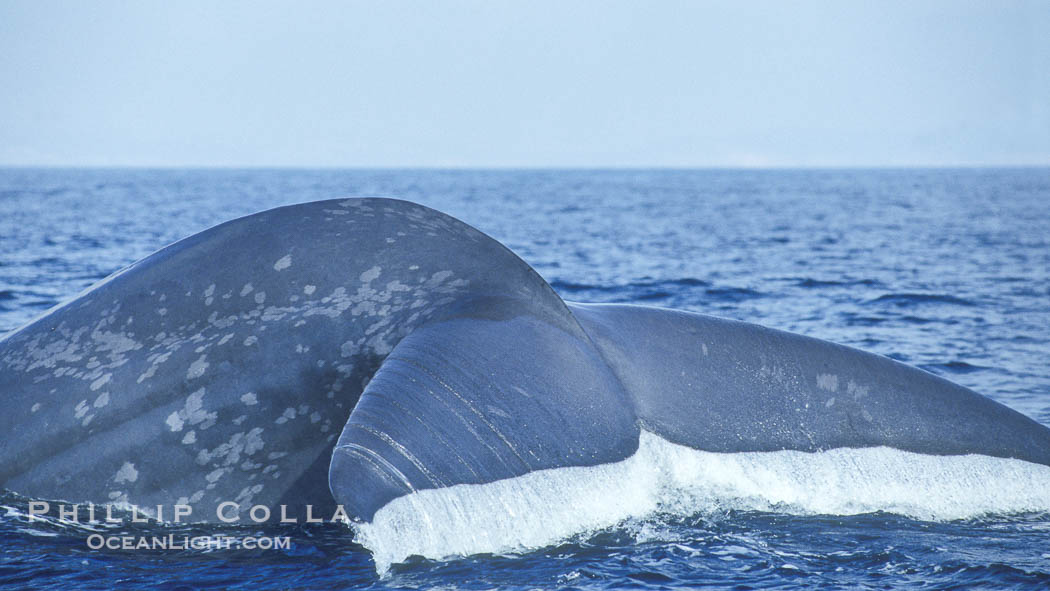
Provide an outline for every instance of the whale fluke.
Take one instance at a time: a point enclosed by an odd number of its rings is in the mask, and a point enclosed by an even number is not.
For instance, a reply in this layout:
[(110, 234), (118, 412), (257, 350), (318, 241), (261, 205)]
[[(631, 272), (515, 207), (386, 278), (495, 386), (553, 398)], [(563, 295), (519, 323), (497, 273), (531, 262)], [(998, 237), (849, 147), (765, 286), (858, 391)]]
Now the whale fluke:
[(415, 330), (395, 347), (366, 387), (340, 436), (331, 460), (330, 484), (337, 501), (355, 516), (367, 520), (388, 501), (413, 491), (462, 484), (479, 484), (522, 475), (532, 471), (567, 466), (586, 466), (622, 460), (637, 450), (638, 428), (625, 393), (613, 372), (586, 338), (544, 318), (545, 314), (523, 300), (483, 298), (457, 310), (454, 315)]

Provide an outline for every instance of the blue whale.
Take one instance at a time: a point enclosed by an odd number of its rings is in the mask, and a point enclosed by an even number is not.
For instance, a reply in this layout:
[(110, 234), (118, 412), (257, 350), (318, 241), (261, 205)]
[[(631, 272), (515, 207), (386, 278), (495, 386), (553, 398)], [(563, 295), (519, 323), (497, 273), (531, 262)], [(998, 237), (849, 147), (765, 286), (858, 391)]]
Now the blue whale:
[(468, 225), (421, 205), (391, 199), (346, 199), (282, 207), (234, 220), (179, 241), (126, 268), (0, 341), (0, 487), (38, 498), (150, 507), (189, 504), (196, 519), (214, 522), (221, 503), (234, 501), (238, 512), (259, 504), (324, 515), (339, 504), (351, 520), (367, 523), (388, 503), (419, 491), (500, 481), (551, 468), (596, 466), (625, 460), (637, 451), (643, 430), (676, 444), (708, 452), (816, 451), (880, 446), (935, 456), (978, 454), (1050, 466), (1050, 429), (969, 389), (887, 358), (816, 339), (700, 314), (639, 306), (578, 304), (563, 301), (535, 271), (504, 246)]

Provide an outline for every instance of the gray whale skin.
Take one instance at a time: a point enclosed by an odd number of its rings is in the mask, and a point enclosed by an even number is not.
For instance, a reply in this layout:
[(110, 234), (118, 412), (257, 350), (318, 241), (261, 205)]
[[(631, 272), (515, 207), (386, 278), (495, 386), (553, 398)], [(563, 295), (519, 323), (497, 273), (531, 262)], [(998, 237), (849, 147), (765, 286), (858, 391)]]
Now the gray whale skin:
[(969, 389), (884, 357), (804, 336), (695, 313), (625, 305), (565, 303), (533, 269), (496, 241), (458, 220), (411, 202), (385, 199), (347, 199), (282, 207), (230, 221), (168, 246), (100, 283), (0, 341), (0, 486), (31, 497), (147, 507), (189, 503), (196, 519), (214, 521), (219, 503), (234, 501), (242, 513), (259, 504), (324, 515), (341, 503), (350, 519), (369, 522), (383, 505), (412, 491), (500, 480), (543, 469), (616, 462), (636, 452), (641, 428), (694, 449), (718, 452), (802, 450), (881, 446), (934, 455), (981, 454), (1050, 465), (1050, 429)]

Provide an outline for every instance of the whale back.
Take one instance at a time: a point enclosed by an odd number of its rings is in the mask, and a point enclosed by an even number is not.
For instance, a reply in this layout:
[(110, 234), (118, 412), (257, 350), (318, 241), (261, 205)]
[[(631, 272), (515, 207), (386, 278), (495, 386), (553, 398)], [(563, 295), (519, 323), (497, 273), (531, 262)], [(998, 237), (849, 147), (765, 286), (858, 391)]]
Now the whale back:
[(236, 501), (244, 511), (254, 503), (332, 506), (328, 478), (331, 451), (365, 385), (402, 338), (471, 297), (492, 294), (529, 302), (535, 318), (563, 333), (585, 338), (559, 298), (530, 267), (495, 240), (448, 216), (416, 204), (388, 199), (349, 199), (288, 206), (233, 220), (176, 243), (138, 262), (0, 341), (0, 389), (5, 407), (0, 424), (0, 485), (27, 495), (143, 506), (191, 503), (199, 519), (212, 519), (219, 502)]

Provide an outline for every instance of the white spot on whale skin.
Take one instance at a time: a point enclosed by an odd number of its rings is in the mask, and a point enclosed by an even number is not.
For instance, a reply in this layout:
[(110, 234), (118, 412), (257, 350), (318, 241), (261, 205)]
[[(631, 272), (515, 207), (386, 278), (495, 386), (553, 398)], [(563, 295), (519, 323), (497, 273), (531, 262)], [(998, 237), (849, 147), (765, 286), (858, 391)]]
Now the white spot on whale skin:
[(101, 408), (105, 406), (109, 403), (109, 392), (104, 392), (98, 396), (92, 405), (96, 408)]
[(76, 405), (75, 409), (75, 413), (74, 417), (77, 419), (81, 419), (88, 412), (89, 408), (86, 400), (82, 400)]
[(442, 270), (444, 271), (435, 272), (427, 282), (427, 284), (431, 286), (435, 286), (443, 282), (454, 274), (451, 270)]
[(826, 401), (825, 405), (827, 408), (831, 408), (835, 403), (836, 400), (834, 396)]
[(291, 407), (290, 407), (285, 410), (283, 414), (275, 420), (275, 424), (283, 424), (287, 422), (287, 421), (296, 417), (296, 409)]
[(240, 296), (242, 297), (246, 296), (250, 293), (252, 292), (253, 288), (252, 284), (250, 282), (245, 284), (240, 292)]
[(352, 339), (343, 343), (340, 348), (342, 358), (343, 357), (352, 357), (357, 351), (357, 345)]
[(244, 441), (244, 452), (250, 456), (263, 449), (264, 445), (263, 439), (261, 438), (262, 428), (257, 427), (252, 429), (247, 434)]
[(707, 345), (703, 343), (701, 343), (702, 354), (707, 357), (709, 353)]
[(291, 266), (292, 262), (291, 254), (288, 254), (276, 261), (272, 268), (277, 271), (281, 271)]
[(90, 387), (91, 392), (97, 390), (110, 381), (112, 374), (108, 373), (93, 381)]
[(213, 425), (217, 417), (217, 413), (210, 413), (203, 409), (203, 397), (205, 393), (205, 388), (200, 389), (189, 395), (186, 400), (184, 408), (179, 414), (179, 417), (193, 425), (200, 425), (200, 429), (205, 430), (209, 428)]
[(248, 392), (240, 397), (240, 400), (246, 405), (254, 405), (258, 403), (257, 398), (255, 392)]
[(831, 374), (819, 374), (816, 379), (818, 387), (826, 391), (833, 392), (837, 391), (838, 385), (838, 376)]
[(138, 472), (131, 462), (125, 462), (115, 475), (114, 479), (116, 483), (135, 482), (138, 477)]
[(410, 291), (412, 288), (400, 282), (400, 280), (394, 280), (386, 284), (386, 290), (390, 292), (397, 292)]
[(213, 296), (215, 292), (216, 285), (215, 284), (211, 284), (204, 292), (203, 296), (207, 298)]
[(171, 413), (166, 420), (166, 424), (170, 427), (171, 432), (177, 432), (182, 430), (184, 423), (183, 419), (180, 417), (178, 411)]
[(258, 342), (258, 340), (256, 336), (252, 335), (247, 337), (246, 337), (243, 342), (244, 346), (249, 346), (253, 345)]
[(265, 292), (257, 292), (254, 297), (254, 301), (258, 304), (262, 304), (266, 301), (266, 296)]
[(192, 444), (196, 442), (196, 436), (195, 431), (191, 431), (186, 434), (182, 440), (182, 444)]
[(308, 295), (312, 295), (316, 290), (316, 286), (312, 285), (306, 285), (303, 289), (304, 294)]
[(38, 411), (41, 407), (41, 402), (40, 404), (39, 402), (34, 404), (31, 408), (31, 412), (34, 413)]
[(377, 265), (367, 270), (360, 275), (360, 282), (368, 283), (379, 277), (381, 271), (381, 267)]
[(224, 474), (226, 470), (223, 468), (219, 468), (206, 475), (206, 480), (210, 483), (214, 483), (218, 481)]
[(200, 358), (190, 364), (186, 375), (187, 379), (193, 379), (200, 378), (205, 372), (209, 365), (205, 360), (207, 356), (203, 355)]
[(864, 397), (868, 395), (869, 391), (868, 387), (860, 385), (851, 380), (847, 384), (847, 393), (853, 395), (855, 400), (859, 400)]

